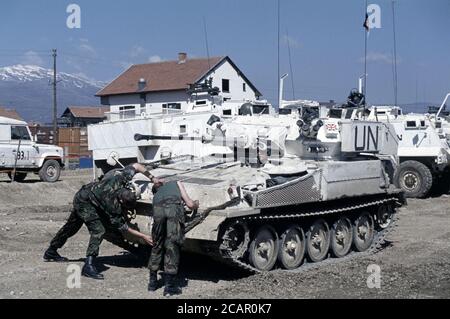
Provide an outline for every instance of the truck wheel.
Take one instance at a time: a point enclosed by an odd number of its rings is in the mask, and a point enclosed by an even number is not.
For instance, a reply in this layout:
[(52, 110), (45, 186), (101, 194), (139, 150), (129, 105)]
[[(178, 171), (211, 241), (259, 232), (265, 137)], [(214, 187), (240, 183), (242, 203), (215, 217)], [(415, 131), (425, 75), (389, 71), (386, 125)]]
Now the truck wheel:
[(44, 164), (41, 169), (40, 168), (39, 175), (40, 179), (44, 182), (52, 183), (57, 182), (60, 176), (61, 170), (60, 164), (55, 160), (49, 160), (44, 163)]
[[(16, 173), (15, 176), (14, 181), (17, 182), (21, 183), (22, 182), (26, 179), (27, 175), (27, 173)], [(11, 180), (13, 180), (13, 177), (11, 172), (7, 174)]]
[(419, 162), (415, 161), (406, 161), (399, 166), (395, 174), (395, 178), (394, 179), (397, 187), (398, 187), (405, 191), (405, 196), (408, 198), (424, 198), (429, 192), (433, 184), (433, 177), (429, 168), (425, 165)]

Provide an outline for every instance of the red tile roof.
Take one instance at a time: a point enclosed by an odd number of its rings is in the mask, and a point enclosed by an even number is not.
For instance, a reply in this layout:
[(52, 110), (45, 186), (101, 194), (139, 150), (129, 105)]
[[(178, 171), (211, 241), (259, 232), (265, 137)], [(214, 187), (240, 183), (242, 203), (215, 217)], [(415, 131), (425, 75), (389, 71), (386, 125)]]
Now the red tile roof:
[[(97, 96), (102, 96), (151, 92), (179, 90), (187, 89), (189, 85), (197, 82), (212, 69), (220, 63), (226, 57), (214, 57), (209, 59), (205, 58), (197, 59), (187, 59), (183, 64), (176, 61), (170, 61), (146, 64), (134, 65), (127, 70), (102, 90), (97, 93)], [(146, 86), (140, 91), (138, 83), (140, 79), (146, 79)]]
[(3, 108), (4, 107), (0, 107), (0, 117), (4, 117), (11, 118), (17, 120), (23, 120), (23, 118), (18, 114), (16, 110)]
[(63, 113), (66, 114), (69, 112), (72, 113), (74, 117), (79, 118), (103, 118), (105, 115), (105, 113), (110, 111), (110, 107), (97, 107), (75, 106), (71, 106)]

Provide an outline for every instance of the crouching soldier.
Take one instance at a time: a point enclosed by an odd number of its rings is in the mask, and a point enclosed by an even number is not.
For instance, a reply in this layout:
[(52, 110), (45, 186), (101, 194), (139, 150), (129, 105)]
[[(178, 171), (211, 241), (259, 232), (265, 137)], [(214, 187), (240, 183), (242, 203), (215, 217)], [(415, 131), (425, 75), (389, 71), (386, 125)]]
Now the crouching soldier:
[(150, 277), (148, 288), (149, 291), (157, 291), (158, 287), (157, 273), (160, 269), (161, 262), (164, 261), (165, 284), (164, 296), (168, 296), (181, 294), (181, 289), (177, 281), (176, 277), (178, 273), (181, 247), (184, 241), (185, 212), (184, 208), (184, 204), (191, 209), (195, 210), (199, 208), (199, 202), (193, 200), (188, 196), (182, 182), (170, 182), (166, 183), (156, 182), (152, 190), (154, 194), (153, 203), (153, 214), (154, 222), (152, 230), (152, 235), (154, 243), (149, 263)]
[(124, 234), (128, 233), (145, 241), (148, 245), (152, 245), (152, 239), (148, 236), (128, 227), (123, 211), (124, 208), (130, 208), (135, 205), (137, 199), (135, 193), (126, 187), (136, 173), (142, 173), (153, 180), (153, 182), (159, 182), (158, 178), (154, 178), (141, 164), (134, 164), (117, 173), (108, 175), (103, 180), (83, 186), (77, 193), (74, 198), (73, 207), (72, 211), (67, 222), (56, 235), (44, 255), (44, 261), (65, 262), (67, 258), (60, 256), (57, 250), (63, 247), (67, 240), (76, 234), (85, 223), (90, 234), (90, 238), (86, 255), (87, 257), (82, 271), (82, 275), (94, 279), (104, 279), (103, 275), (98, 272), (94, 262), (99, 253), (99, 248), (105, 234), (107, 228), (120, 231)]

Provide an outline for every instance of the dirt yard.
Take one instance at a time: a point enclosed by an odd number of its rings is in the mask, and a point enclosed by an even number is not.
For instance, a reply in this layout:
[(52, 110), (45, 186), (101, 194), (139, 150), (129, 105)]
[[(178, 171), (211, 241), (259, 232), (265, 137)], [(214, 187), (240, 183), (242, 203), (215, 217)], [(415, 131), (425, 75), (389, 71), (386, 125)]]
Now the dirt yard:
[[(445, 195), (423, 200), (409, 200), (409, 206), (401, 209), (398, 227), (389, 237), (392, 245), (376, 255), (360, 256), (347, 260), (324, 264), (319, 268), (313, 268), (298, 272), (275, 271), (267, 274), (253, 275), (238, 272), (205, 257), (187, 254), (182, 257), (182, 274), (185, 279), (182, 298), (375, 298), (450, 298), (450, 196)], [(73, 196), (82, 184), (90, 181), (91, 171), (64, 172), (61, 183), (45, 184), (29, 178), (24, 184), (10, 184), (6, 177), (0, 175), (0, 298), (162, 298), (162, 290), (151, 294), (146, 291), (148, 272), (136, 258), (105, 242), (102, 246), (100, 261), (106, 281), (99, 282), (83, 278), (80, 289), (69, 289), (66, 284), (68, 275), (67, 268), (70, 264), (82, 265), (88, 238), (85, 228), (61, 250), (61, 254), (73, 260), (67, 264), (43, 263), (42, 256), (50, 240), (67, 218)], [(381, 289), (368, 289), (367, 284), (367, 267), (372, 264), (381, 266)]]

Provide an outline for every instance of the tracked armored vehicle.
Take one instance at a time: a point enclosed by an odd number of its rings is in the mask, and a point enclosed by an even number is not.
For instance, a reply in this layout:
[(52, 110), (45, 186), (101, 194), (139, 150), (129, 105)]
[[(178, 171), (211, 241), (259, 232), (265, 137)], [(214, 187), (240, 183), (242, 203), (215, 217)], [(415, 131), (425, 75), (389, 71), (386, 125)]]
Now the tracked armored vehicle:
[[(405, 203), (402, 192), (392, 184), (396, 157), (378, 155), (381, 148), (396, 147), (386, 124), (366, 121), (355, 121), (343, 118), (332, 118), (328, 116), (288, 120), (275, 118), (271, 123), (246, 123), (242, 117), (237, 121), (212, 118), (208, 123), (215, 135), (201, 138), (202, 143), (217, 143), (230, 148), (231, 152), (226, 154), (214, 154), (200, 158), (177, 158), (154, 163), (152, 173), (169, 181), (173, 180), (182, 181), (191, 197), (200, 200), (200, 210), (187, 213), (185, 250), (208, 255), (238, 267), (254, 271), (269, 271), (277, 267), (291, 270), (299, 268), (306, 262), (318, 263), (330, 257), (340, 258), (354, 253), (372, 251), (382, 247), (385, 236), (392, 228), (395, 221), (397, 208)], [(150, 232), (152, 212), (150, 182), (138, 177), (135, 182), (142, 189), (142, 198), (135, 213), (130, 214), (130, 223), (142, 231)], [(149, 251), (131, 238), (127, 238), (127, 244), (116, 237), (113, 242), (133, 252)], [(180, 139), (176, 136), (153, 136), (136, 134), (136, 141), (173, 138)]]

